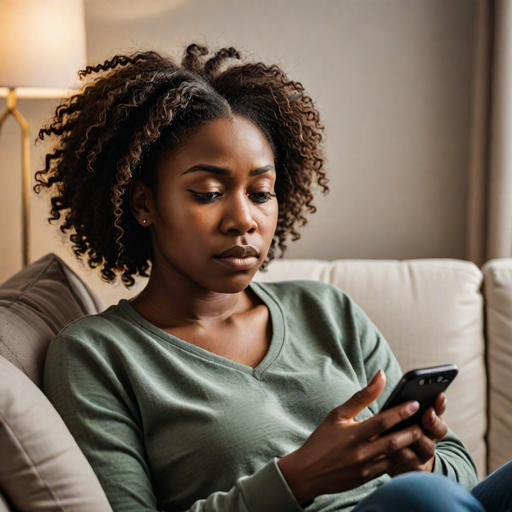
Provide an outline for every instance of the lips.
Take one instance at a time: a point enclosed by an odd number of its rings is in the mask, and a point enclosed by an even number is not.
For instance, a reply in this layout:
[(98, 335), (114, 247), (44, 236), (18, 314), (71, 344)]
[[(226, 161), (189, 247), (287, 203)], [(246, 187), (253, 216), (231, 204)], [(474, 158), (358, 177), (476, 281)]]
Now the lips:
[(229, 258), (227, 257), (243, 258), (252, 256), (257, 258), (259, 255), (258, 251), (252, 246), (248, 245), (246, 246), (234, 246), (220, 254), (213, 256), (216, 258)]

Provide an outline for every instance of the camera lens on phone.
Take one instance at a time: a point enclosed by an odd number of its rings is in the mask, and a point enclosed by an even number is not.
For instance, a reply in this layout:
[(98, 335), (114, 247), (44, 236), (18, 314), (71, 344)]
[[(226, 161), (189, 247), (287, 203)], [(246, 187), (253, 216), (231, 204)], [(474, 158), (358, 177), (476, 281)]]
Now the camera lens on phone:
[(425, 379), (420, 379), (419, 382), (420, 385), (424, 385), (425, 383)]

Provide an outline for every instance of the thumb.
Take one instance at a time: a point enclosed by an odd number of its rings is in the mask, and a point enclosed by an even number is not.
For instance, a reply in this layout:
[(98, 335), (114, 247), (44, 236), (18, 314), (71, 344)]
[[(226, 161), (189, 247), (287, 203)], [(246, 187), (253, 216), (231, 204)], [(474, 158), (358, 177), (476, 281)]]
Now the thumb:
[(335, 421), (344, 421), (352, 419), (365, 408), (377, 399), (385, 387), (386, 379), (384, 372), (380, 369), (367, 386), (360, 391), (356, 393), (347, 401), (333, 410), (332, 414)]

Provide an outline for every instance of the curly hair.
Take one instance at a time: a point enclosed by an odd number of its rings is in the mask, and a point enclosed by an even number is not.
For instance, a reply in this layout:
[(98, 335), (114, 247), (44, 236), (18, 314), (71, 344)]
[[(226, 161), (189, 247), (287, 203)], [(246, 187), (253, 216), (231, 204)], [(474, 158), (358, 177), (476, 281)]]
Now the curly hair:
[(295, 240), (300, 238), (297, 228), (307, 224), (307, 213), (314, 213), (312, 185), (315, 180), (325, 194), (329, 191), (321, 146), (324, 128), (311, 97), (306, 94), (301, 83), (290, 80), (279, 66), (255, 62), (228, 66), (228, 61), (242, 57), (234, 47), (220, 49), (207, 59), (209, 48), (192, 43), (186, 49), (180, 66), (171, 58), (152, 51), (116, 56), (96, 66), (88, 66), (79, 72), (80, 79), (89, 78), (76, 93), (61, 102), (48, 124), (40, 130), (38, 140), (50, 136), (55, 143), (45, 158), (45, 168), (36, 173), (34, 191), (39, 195), (42, 187), (51, 190), (50, 223), (64, 217), (59, 227), (62, 233), (70, 232), (73, 251), (79, 259), (85, 257), (90, 268), (100, 267), (102, 280), (113, 282), (119, 273), (125, 286), (130, 287), (135, 283), (134, 275), (147, 276), (153, 258), (149, 231), (140, 226), (130, 210), (128, 196), (131, 183), (137, 179), (149, 186), (155, 196), (157, 184), (157, 167), (163, 156), (185, 144), (188, 137), (206, 122), (233, 114), (244, 116), (261, 129), (274, 153), (276, 176), (276, 193), (279, 206), (277, 228), (262, 269), (275, 257), (276, 246), (284, 254), (288, 234)]

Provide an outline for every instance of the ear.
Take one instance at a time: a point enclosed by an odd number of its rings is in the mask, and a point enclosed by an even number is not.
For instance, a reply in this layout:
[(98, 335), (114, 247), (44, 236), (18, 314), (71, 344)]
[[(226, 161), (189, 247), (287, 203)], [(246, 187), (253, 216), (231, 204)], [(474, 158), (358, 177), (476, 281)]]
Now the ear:
[(130, 208), (136, 220), (144, 227), (148, 227), (152, 222), (152, 212), (154, 212), (153, 197), (150, 188), (139, 180), (134, 180), (130, 186), (129, 196)]

